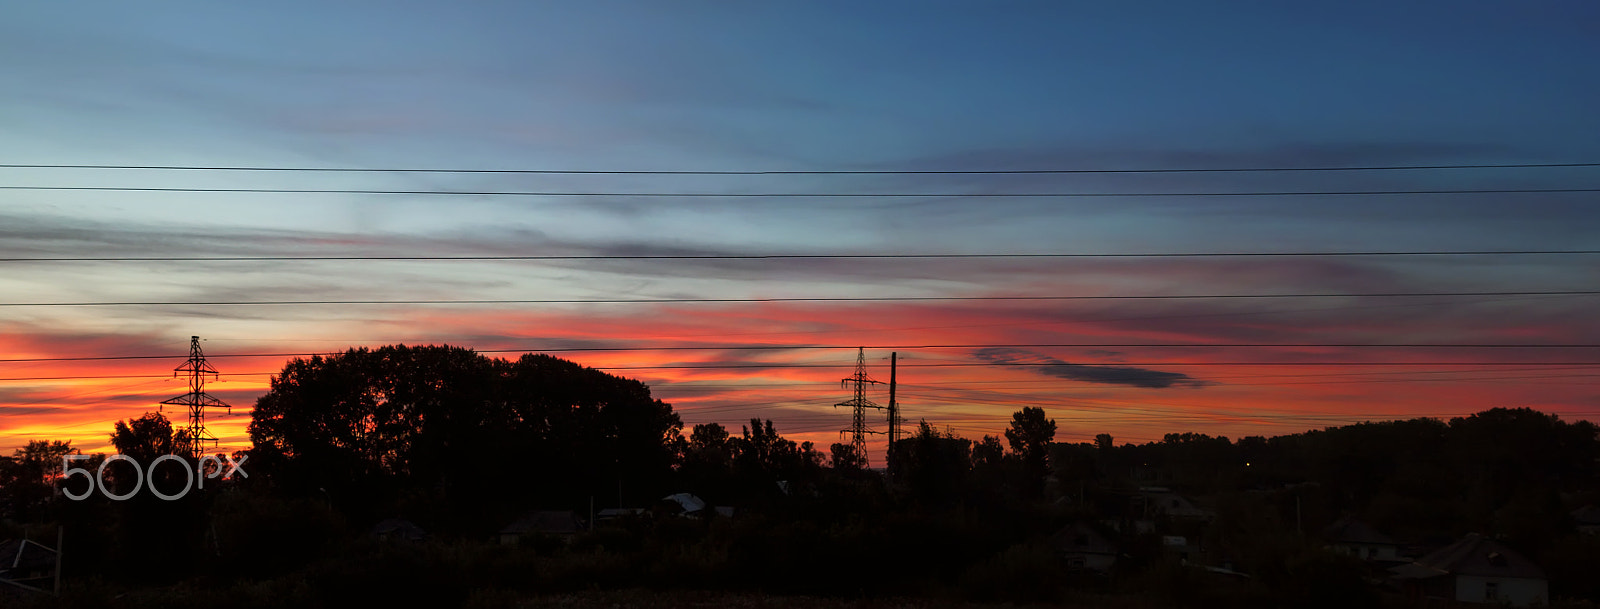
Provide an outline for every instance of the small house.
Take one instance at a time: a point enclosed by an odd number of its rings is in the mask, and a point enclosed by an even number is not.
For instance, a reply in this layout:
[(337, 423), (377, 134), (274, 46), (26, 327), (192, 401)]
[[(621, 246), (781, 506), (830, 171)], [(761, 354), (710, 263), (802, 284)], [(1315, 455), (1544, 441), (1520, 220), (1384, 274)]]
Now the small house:
[(1523, 556), (1501, 543), (1477, 534), (1470, 534), (1462, 539), (1410, 563), (1390, 568), (1392, 576), (1414, 600), (1438, 600), (1471, 603), (1503, 604), (1520, 607), (1548, 604), (1548, 580), (1543, 570)]
[(1378, 562), (1401, 562), (1405, 560), (1399, 556), (1400, 546), (1396, 541), (1363, 522), (1347, 515), (1323, 530), (1322, 535), (1330, 550), (1367, 561)]
[(427, 533), (417, 525), (408, 520), (397, 518), (390, 518), (379, 522), (371, 529), (371, 534), (378, 539), (384, 541), (419, 542), (426, 538)]
[(697, 496), (690, 493), (677, 493), (662, 498), (656, 505), (653, 514), (697, 518), (722, 517), (732, 517), (735, 511), (732, 506), (712, 506)]
[(705, 501), (690, 493), (677, 493), (662, 498), (659, 503), (663, 511), (671, 515), (692, 516), (700, 516), (708, 507)]
[(607, 508), (599, 510), (596, 514), (595, 520), (601, 522), (630, 518), (643, 517), (650, 515), (650, 511), (644, 508)]
[(502, 544), (513, 545), (519, 542), (525, 535), (543, 535), (564, 538), (574, 535), (583, 529), (578, 517), (571, 511), (547, 511), (534, 511), (526, 513), (499, 531), (498, 536)]
[(1166, 517), (1178, 520), (1201, 522), (1210, 522), (1214, 517), (1213, 513), (1198, 506), (1187, 498), (1163, 487), (1142, 487), (1134, 497), (1135, 504), (1147, 518)]
[(1058, 555), (1063, 558), (1071, 569), (1108, 573), (1116, 563), (1118, 548), (1092, 527), (1082, 522), (1077, 522), (1060, 530), (1050, 538), (1050, 545)]

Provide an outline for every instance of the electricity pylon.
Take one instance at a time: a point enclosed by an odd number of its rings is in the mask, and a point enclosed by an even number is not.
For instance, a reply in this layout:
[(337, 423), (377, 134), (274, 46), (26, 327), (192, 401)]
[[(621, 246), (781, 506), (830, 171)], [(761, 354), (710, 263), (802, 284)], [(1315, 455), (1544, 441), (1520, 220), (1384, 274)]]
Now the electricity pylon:
[(855, 373), (851, 376), (841, 380), (841, 387), (854, 385), (854, 397), (850, 400), (835, 404), (835, 407), (847, 406), (852, 408), (852, 426), (848, 429), (840, 431), (841, 435), (849, 433), (856, 455), (864, 469), (870, 462), (867, 455), (865, 435), (869, 434), (884, 433), (868, 429), (866, 422), (866, 412), (867, 408), (878, 409), (884, 408), (866, 398), (866, 386), (874, 384), (881, 384), (881, 382), (870, 378), (866, 373), (864, 354), (864, 348), (858, 348), (858, 358)]
[(205, 454), (204, 443), (209, 441), (214, 447), (219, 440), (208, 432), (204, 423), (206, 406), (226, 408), (231, 414), (231, 406), (205, 393), (204, 388), (207, 375), (216, 378), (218, 371), (207, 362), (200, 345), (198, 336), (191, 336), (190, 356), (185, 363), (174, 369), (174, 377), (187, 372), (189, 389), (187, 394), (162, 401), (161, 405), (187, 406), (189, 413), (189, 425), (176, 433), (174, 441), (185, 442), (190, 456), (197, 461)]

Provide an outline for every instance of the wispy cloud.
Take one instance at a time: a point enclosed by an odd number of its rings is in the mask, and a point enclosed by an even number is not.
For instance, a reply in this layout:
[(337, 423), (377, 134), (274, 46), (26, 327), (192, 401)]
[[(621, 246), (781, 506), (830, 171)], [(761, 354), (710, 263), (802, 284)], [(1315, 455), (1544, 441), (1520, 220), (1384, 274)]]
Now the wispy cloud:
[(1145, 388), (1200, 387), (1211, 384), (1182, 373), (1169, 372), (1133, 367), (1072, 364), (1057, 358), (1015, 348), (992, 347), (975, 350), (972, 357), (1000, 366), (1022, 366), (1043, 375), (1092, 383), (1122, 385)]

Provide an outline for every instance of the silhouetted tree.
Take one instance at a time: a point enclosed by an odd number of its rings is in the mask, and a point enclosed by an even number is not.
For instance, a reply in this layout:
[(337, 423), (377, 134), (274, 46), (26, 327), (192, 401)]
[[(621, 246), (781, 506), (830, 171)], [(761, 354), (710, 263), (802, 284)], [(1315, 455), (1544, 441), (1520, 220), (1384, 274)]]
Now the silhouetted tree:
[(926, 505), (950, 504), (957, 500), (967, 484), (972, 465), (971, 441), (957, 436), (940, 434), (924, 420), (911, 437), (895, 443), (894, 449), (899, 456), (895, 462), (895, 476), (904, 480), (916, 500)]
[(1038, 492), (1048, 469), (1049, 448), (1056, 430), (1056, 425), (1053, 419), (1047, 419), (1044, 409), (1036, 407), (1026, 407), (1014, 414), (1010, 427), (1004, 432), (1011, 449), (1022, 461), (1027, 477), (1026, 490), (1030, 496)]
[(827, 457), (817, 450), (815, 444), (810, 441), (803, 441), (800, 445), (800, 451), (802, 463), (809, 467), (822, 467), (825, 463)]
[(992, 505), (998, 503), (1014, 494), (1019, 466), (1017, 459), (1007, 459), (1001, 439), (993, 435), (986, 435), (979, 441), (973, 444), (971, 449), (972, 471), (971, 497), (978, 502)]
[(513, 362), (486, 358), (467, 349), (444, 346), (408, 347), (403, 345), (351, 350), (336, 356), (292, 360), (273, 381), (271, 390), (258, 400), (249, 430), (262, 471), (304, 496), (326, 494), (341, 510), (371, 509), (380, 497), (397, 498), (402, 488), (423, 503), (442, 500), (455, 507), (481, 511), (485, 504), (584, 503), (589, 496), (614, 497), (620, 484), (637, 497), (660, 497), (681, 445), (681, 422), (669, 406), (653, 398), (645, 385), (542, 354), (528, 354)]
[(688, 489), (706, 499), (724, 501), (730, 500), (733, 450), (728, 431), (720, 424), (713, 422), (694, 426), (684, 452), (680, 475)]
[(1102, 451), (1108, 451), (1114, 448), (1114, 439), (1112, 435), (1105, 433), (1100, 433), (1095, 436), (1095, 444), (1096, 448)]
[(150, 412), (138, 418), (116, 422), (110, 438), (119, 453), (132, 457), (144, 465), (148, 465), (158, 457), (175, 453), (177, 448), (172, 427), (167, 418), (160, 413)]
[(983, 439), (972, 447), (973, 468), (978, 469), (999, 467), (1004, 455), (1004, 448), (998, 436), (986, 435)]
[[(55, 441), (35, 440), (20, 448), (15, 449), (11, 457), (0, 462), (0, 516), (6, 516), (19, 521), (27, 521), (40, 518), (54, 494), (54, 479), (62, 471), (63, 455), (81, 453), (67, 441)], [(76, 482), (74, 487), (81, 486), (82, 482)]]
[(730, 434), (724, 427), (717, 423), (713, 422), (693, 426), (689, 443), (689, 450), (701, 454), (708, 454), (721, 453), (725, 457)]
[[(199, 475), (193, 462), (183, 457), (156, 462), (160, 458), (186, 448), (176, 439), (170, 422), (161, 413), (151, 412), (134, 419), (116, 421), (110, 438), (117, 451), (137, 462), (142, 471), (135, 471), (134, 466), (119, 460), (106, 467), (108, 474), (116, 474), (108, 485), (118, 494), (130, 492), (138, 485), (139, 492), (126, 500), (113, 502), (110, 506), (113, 520), (111, 559), (128, 566), (123, 575), (140, 579), (154, 578), (158, 581), (174, 581), (179, 575), (163, 565), (180, 564), (197, 555), (201, 548), (205, 491), (198, 490)], [(158, 491), (164, 495), (181, 497), (171, 500), (156, 497)]]
[(1076, 487), (1097, 478), (1100, 451), (1092, 444), (1053, 443), (1050, 449), (1050, 468), (1057, 478), (1062, 484)]
[[(162, 493), (171, 494), (181, 492), (185, 484), (196, 486), (194, 476), (183, 470), (193, 472), (195, 464), (186, 458), (173, 463), (170, 459), (155, 468), (157, 459), (186, 448), (179, 442), (169, 421), (159, 412), (149, 412), (138, 418), (117, 421), (109, 438), (120, 454), (133, 458), (143, 470), (141, 475), (145, 489), (159, 489)], [(124, 463), (114, 463), (106, 469), (128, 478), (133, 473), (132, 467)], [(130, 486), (127, 480), (119, 480), (114, 486), (121, 488)]]
[(795, 442), (785, 439), (775, 431), (772, 421), (752, 418), (749, 425), (742, 428), (742, 437), (735, 442), (737, 453), (736, 464), (748, 474), (758, 474), (784, 479), (800, 464), (798, 448)]
[(505, 378), (503, 399), (512, 405), (508, 425), (515, 431), (500, 458), (508, 461), (548, 465), (558, 472), (526, 468), (521, 484), (549, 488), (544, 500), (580, 501), (587, 495), (602, 495), (607, 488), (613, 493), (618, 482), (625, 485), (627, 502), (654, 500), (669, 491), (671, 470), (681, 442), (682, 422), (670, 406), (652, 397), (647, 385), (543, 354), (528, 354), (511, 364)]

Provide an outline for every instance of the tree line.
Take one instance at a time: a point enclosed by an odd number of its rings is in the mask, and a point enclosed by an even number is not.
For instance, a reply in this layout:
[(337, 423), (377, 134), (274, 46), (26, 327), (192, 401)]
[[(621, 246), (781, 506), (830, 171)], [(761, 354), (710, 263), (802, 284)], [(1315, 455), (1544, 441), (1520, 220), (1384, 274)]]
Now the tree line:
[[(544, 543), (510, 556), (477, 549), (491, 567), (460, 575), (481, 588), (535, 581), (541, 591), (575, 585), (743, 588), (825, 594), (912, 593), (942, 586), (973, 600), (1060, 600), (1064, 589), (1148, 595), (1169, 589), (1178, 605), (1193, 599), (1194, 576), (1164, 563), (1157, 538), (1109, 531), (1126, 558), (1110, 580), (1068, 576), (1046, 540), (1072, 521), (1106, 526), (1131, 517), (1129, 497), (1141, 487), (1159, 486), (1205, 500), (1217, 522), (1189, 532), (1239, 569), (1257, 573), (1251, 598), (1277, 604), (1310, 602), (1285, 590), (1372, 591), (1371, 578), (1319, 550), (1314, 532), (1343, 516), (1356, 515), (1397, 538), (1435, 544), (1470, 531), (1496, 535), (1544, 562), (1559, 593), (1600, 600), (1600, 589), (1583, 574), (1600, 567), (1600, 544), (1575, 534), (1569, 511), (1600, 500), (1600, 438), (1597, 427), (1524, 408), (1497, 408), (1466, 417), (1361, 423), (1269, 438), (1170, 433), (1158, 442), (1120, 445), (1107, 433), (1079, 443), (1057, 441), (1058, 427), (1043, 408), (1021, 408), (1002, 434), (968, 439), (923, 422), (890, 446), (886, 470), (868, 470), (848, 443), (822, 447), (786, 439), (770, 420), (686, 426), (646, 385), (543, 354), (498, 360), (457, 347), (395, 345), (290, 361), (256, 404), (250, 425), (249, 475), (169, 502), (142, 493), (127, 501), (65, 501), (59, 494), (61, 457), (78, 451), (65, 441), (37, 441), (0, 460), (0, 540), (42, 526), (67, 526), (70, 574), (144, 586), (202, 576), (226, 583), (244, 578), (309, 578), (337, 588), (346, 577), (317, 576), (335, 563), (397, 551), (360, 545), (374, 521), (402, 516), (441, 539), (484, 540), (517, 515), (533, 509), (571, 510), (587, 517), (591, 506), (653, 508), (667, 494), (684, 492), (739, 509), (734, 519), (619, 521), (554, 547)], [(144, 463), (184, 448), (163, 416), (154, 413), (115, 424), (110, 437), (117, 450)], [(883, 566), (872, 578), (828, 568), (843, 552)], [(406, 550), (420, 582), (462, 558), (423, 558)], [(126, 491), (132, 478), (124, 463), (107, 466), (110, 489)], [(179, 472), (169, 468), (147, 482), (171, 489)], [(535, 561), (542, 576), (517, 575), (517, 561)], [(216, 566), (220, 555), (236, 570), (225, 574)], [(454, 591), (465, 583), (434, 582)]]

